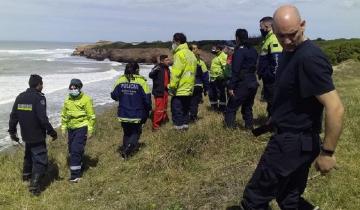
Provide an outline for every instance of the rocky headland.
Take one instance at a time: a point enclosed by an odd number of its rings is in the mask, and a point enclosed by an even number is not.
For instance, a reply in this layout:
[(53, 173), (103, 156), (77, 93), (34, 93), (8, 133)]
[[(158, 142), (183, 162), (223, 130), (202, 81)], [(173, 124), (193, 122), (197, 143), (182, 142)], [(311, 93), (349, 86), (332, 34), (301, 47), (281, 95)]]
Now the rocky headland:
[[(172, 54), (169, 48), (153, 46), (154, 47), (148, 46), (145, 47), (140, 44), (131, 44), (120, 42), (99, 41), (93, 44), (78, 45), (72, 55), (75, 56), (83, 56), (90, 59), (94, 59), (100, 61), (107, 59), (118, 62), (126, 63), (135, 61), (141, 63), (155, 63), (156, 59), (159, 55), (164, 54), (168, 55), (172, 58)], [(213, 57), (211, 53), (205, 51), (201, 51), (201, 57), (208, 65)]]

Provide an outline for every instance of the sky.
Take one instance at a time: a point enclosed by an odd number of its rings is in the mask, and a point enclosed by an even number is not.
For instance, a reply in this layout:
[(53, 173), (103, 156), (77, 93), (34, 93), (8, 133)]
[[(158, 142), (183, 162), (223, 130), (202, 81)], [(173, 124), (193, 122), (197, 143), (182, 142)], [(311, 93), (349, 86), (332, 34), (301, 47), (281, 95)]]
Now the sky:
[(259, 19), (265, 16), (272, 16), (277, 7), (284, 4), (292, 4), (298, 7), (302, 17), (306, 22), (306, 35), (310, 38), (315, 39), (320, 37), (325, 39), (346, 38), (360, 38), (360, 0), (10, 0), (1, 0), (0, 7), (0, 25), (1, 29), (0, 40), (47, 41), (92, 42), (100, 40), (133, 42), (144, 41), (169, 41), (175, 32), (184, 32), (189, 40), (212, 40), (216, 39), (227, 40), (233, 39), (235, 30), (239, 28), (246, 28), (251, 36), (259, 35)]

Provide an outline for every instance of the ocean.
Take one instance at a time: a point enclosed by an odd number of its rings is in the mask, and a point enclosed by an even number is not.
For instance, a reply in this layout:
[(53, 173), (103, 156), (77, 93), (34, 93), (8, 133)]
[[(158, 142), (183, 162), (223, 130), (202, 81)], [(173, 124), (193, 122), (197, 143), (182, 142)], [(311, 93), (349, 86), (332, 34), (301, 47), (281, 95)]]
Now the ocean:
[[(72, 78), (76, 78), (81, 79), (84, 85), (83, 91), (92, 97), (96, 107), (114, 102), (109, 96), (114, 82), (118, 76), (122, 74), (125, 66), (124, 64), (107, 60), (103, 61), (98, 61), (71, 55), (78, 43), (48, 42), (26, 42), (0, 41), (0, 151), (14, 144), (10, 139), (7, 131), (8, 127), (9, 116), (16, 96), (28, 88), (28, 81), (30, 74), (38, 74), (42, 76), (44, 85), (43, 93), (45, 94), (47, 101), (47, 112), (51, 123), (57, 128), (60, 124), (60, 113), (64, 100), (68, 94), (67, 90), (69, 83)], [(140, 74), (147, 77), (153, 65), (140, 65)], [(20, 128), (18, 128), (18, 135), (20, 136)], [(152, 80), (148, 80), (150, 86)]]

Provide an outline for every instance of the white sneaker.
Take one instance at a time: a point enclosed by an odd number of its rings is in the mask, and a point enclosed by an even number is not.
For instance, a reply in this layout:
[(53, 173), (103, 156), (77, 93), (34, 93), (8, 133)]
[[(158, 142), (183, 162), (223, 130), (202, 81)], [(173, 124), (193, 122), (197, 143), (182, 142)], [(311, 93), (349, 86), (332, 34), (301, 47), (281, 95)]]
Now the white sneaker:
[(71, 179), (70, 177), (69, 181), (73, 183), (76, 183), (80, 181), (82, 179), (79, 177), (75, 178)]
[(177, 130), (182, 130), (183, 128), (183, 126), (174, 126), (174, 129)]
[(184, 124), (183, 126), (182, 124), (182, 129), (186, 130), (189, 129), (189, 125), (188, 124)]

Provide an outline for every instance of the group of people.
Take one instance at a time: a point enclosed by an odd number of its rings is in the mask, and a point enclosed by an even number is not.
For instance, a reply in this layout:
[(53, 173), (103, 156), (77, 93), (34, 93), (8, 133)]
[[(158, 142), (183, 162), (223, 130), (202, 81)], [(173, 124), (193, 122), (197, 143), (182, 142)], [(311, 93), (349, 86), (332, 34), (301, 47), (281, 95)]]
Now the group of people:
[[(273, 133), (253, 175), (245, 188), (242, 200), (238, 209), (270, 209), (269, 202), (275, 198), (281, 209), (315, 209), (312, 205), (305, 201), (301, 196), (305, 189), (310, 165), (315, 161), (316, 168), (324, 174), (330, 171), (336, 164), (334, 153), (341, 131), (344, 108), (332, 82), (332, 67), (323, 52), (304, 35), (305, 23), (296, 7), (288, 4), (277, 9), (272, 17), (265, 17), (260, 20), (260, 31), (264, 38), (259, 57), (256, 50), (249, 41), (248, 32), (244, 29), (238, 29), (235, 33), (236, 46), (232, 55), (228, 57), (222, 46), (214, 46), (212, 51), (215, 55), (208, 72), (205, 62), (201, 59), (198, 46), (187, 44), (186, 36), (182, 33), (174, 33), (172, 42), (173, 62), (170, 70), (170, 58), (166, 55), (159, 56), (159, 64), (154, 67), (149, 75), (153, 82), (152, 92), (156, 106), (153, 111), (150, 89), (145, 78), (139, 74), (139, 65), (135, 62), (127, 63), (124, 73), (116, 81), (110, 97), (118, 102), (118, 118), (123, 129), (123, 144), (121, 148), (121, 156), (126, 159), (137, 150), (143, 125), (151, 114), (153, 131), (159, 130), (161, 125), (169, 120), (167, 113), (168, 96), (171, 96), (171, 105), (172, 121), (176, 130), (188, 130), (190, 121), (197, 121), (198, 107), (203, 95), (209, 94), (210, 105), (213, 110), (223, 113), (225, 125), (231, 128), (235, 127), (236, 113), (240, 106), (246, 129), (253, 129), (253, 119), (252, 108), (258, 87), (258, 79), (262, 79), (264, 98), (267, 102), (268, 120), (265, 124), (271, 127)], [(42, 81), (39, 75), (31, 75), (29, 82), (30, 88), (16, 98), (10, 117), (9, 132), (12, 140), (18, 141), (16, 126), (20, 122), (22, 138), (26, 144), (23, 173), (24, 180), (31, 180), (29, 190), (34, 194), (40, 194), (39, 181), (45, 170), (47, 163), (47, 153), (45, 139), (46, 133), (56, 140), (57, 134), (46, 117), (46, 101), (42, 92)], [(70, 181), (77, 182), (81, 176), (82, 158), (86, 141), (94, 134), (95, 116), (91, 98), (81, 91), (82, 85), (80, 79), (72, 79), (69, 86), (69, 95), (64, 103), (61, 116), (61, 130), (68, 133), (68, 141), (70, 160)], [(322, 118), (325, 107), (325, 136), (322, 142), (319, 135), (322, 129)]]

